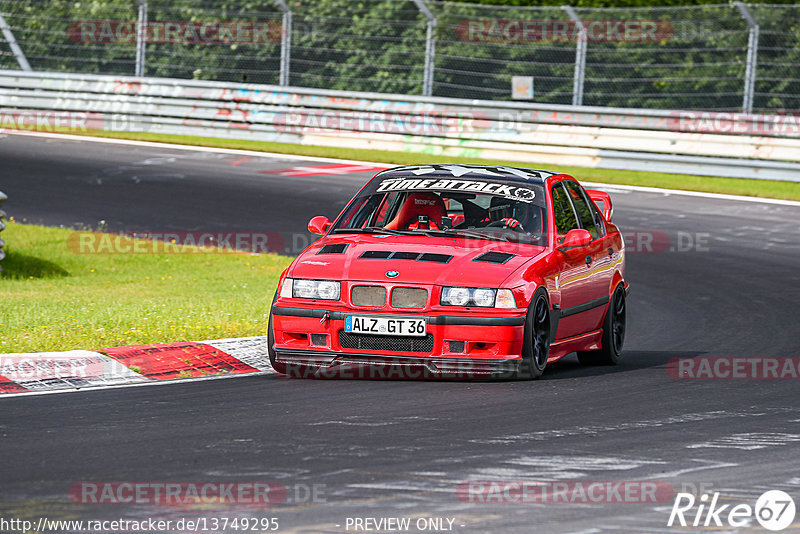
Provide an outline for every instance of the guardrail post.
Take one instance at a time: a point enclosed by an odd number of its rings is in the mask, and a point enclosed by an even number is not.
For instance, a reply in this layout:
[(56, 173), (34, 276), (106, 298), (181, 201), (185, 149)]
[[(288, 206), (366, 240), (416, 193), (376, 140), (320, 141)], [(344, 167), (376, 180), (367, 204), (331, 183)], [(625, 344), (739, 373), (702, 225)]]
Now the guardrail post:
[[(6, 214), (1, 208), (0, 210), (0, 233), (5, 227), (4, 219)], [(5, 242), (0, 237), (0, 261), (5, 258), (5, 253), (3, 249)], [(2, 206), (3, 201), (7, 199), (7, 197), (4, 193), (0, 191), (0, 209)], [(0, 271), (2, 271), (2, 266), (0, 266)]]
[(147, 12), (147, 4), (146, 0), (138, 0), (138, 15), (137, 32), (136, 49), (135, 72), (135, 77), (144, 77), (147, 32), (148, 15)]
[(752, 112), (756, 73), (757, 61), (757, 53), (760, 27), (744, 3), (738, 1), (733, 3), (747, 23), (749, 27), (748, 45), (746, 61), (745, 81), (742, 111), (747, 114)]
[(573, 96), (572, 105), (577, 106), (583, 105), (584, 80), (585, 74), (587, 43), (587, 31), (585, 27), (572, 6), (560, 6), (567, 14), (571, 21), (575, 23), (579, 31), (578, 40), (576, 46), (575, 66), (573, 84)]
[(285, 0), (274, 0), (283, 13), (282, 18), (282, 29), (280, 67), (279, 82), (280, 86), (290, 86), (291, 39), (292, 25), (292, 12)]
[(435, 49), (436, 37), (435, 32), (438, 22), (435, 16), (429, 8), (425, 0), (413, 0), (419, 10), (427, 18), (426, 31), (426, 42), (425, 59), (423, 81), (423, 96), (431, 96), (433, 87), (434, 75)]
[(32, 71), (26, 57), (17, 42), (11, 29), (2, 13), (0, 13), (0, 29), (2, 32), (4, 38), (8, 44), (22, 71)]

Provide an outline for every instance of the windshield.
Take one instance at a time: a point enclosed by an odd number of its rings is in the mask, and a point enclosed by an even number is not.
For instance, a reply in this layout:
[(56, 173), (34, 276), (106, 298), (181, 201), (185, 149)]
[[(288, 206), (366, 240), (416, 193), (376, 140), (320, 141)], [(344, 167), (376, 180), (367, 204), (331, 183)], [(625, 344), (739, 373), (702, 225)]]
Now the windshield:
[(439, 236), (447, 236), (517, 242), (540, 245), (547, 244), (547, 222), (543, 188), (537, 184), (483, 180), (448, 180), (414, 179), (406, 177), (401, 179), (393, 178), (371, 183), (352, 202), (335, 223), (332, 232), (337, 233), (382, 233)]

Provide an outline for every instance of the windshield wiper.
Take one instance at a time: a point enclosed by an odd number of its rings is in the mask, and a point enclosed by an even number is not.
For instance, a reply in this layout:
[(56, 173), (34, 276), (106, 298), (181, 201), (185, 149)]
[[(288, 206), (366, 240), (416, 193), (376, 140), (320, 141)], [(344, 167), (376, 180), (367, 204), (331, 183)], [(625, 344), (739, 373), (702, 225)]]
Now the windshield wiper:
[(462, 237), (479, 239), (496, 241), (497, 240), (503, 241), (503, 239), (499, 239), (495, 236), (491, 236), (477, 232), (473, 232), (468, 230), (458, 229), (449, 229), (445, 230), (422, 230), (422, 233), (433, 236), (456, 237)]
[(367, 227), (363, 228), (340, 228), (336, 229), (331, 233), (353, 233), (374, 234), (397, 235), (407, 235), (407, 232), (376, 227)]
[(433, 230), (431, 229), (426, 230), (422, 229), (412, 230), (393, 230), (384, 228), (374, 227), (356, 228), (342, 228), (336, 229), (331, 233), (350, 233), (373, 234), (396, 235), (424, 235), (442, 237), (460, 237), (496, 241), (509, 241), (499, 236), (492, 236), (478, 232), (461, 229)]

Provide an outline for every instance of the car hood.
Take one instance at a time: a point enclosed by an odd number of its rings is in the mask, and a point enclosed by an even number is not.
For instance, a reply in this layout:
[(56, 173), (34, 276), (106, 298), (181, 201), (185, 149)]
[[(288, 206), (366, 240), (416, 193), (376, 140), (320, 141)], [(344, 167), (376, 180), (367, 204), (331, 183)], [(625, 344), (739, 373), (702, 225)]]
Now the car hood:
[[(368, 234), (348, 234), (320, 239), (298, 256), (288, 272), (288, 276), (294, 278), (388, 282), (445, 285), (460, 285), (474, 287), (501, 287), (503, 281), (515, 271), (544, 252), (545, 248), (534, 245), (459, 238), (420, 236), (392, 236)], [(432, 254), (452, 256), (446, 263), (416, 259), (378, 258), (361, 257), (367, 252), (373, 255), (384, 255), (389, 252), (401, 252), (413, 254)], [(475, 260), (488, 252), (493, 252), (513, 255), (501, 264)], [(326, 253), (336, 246), (347, 245), (343, 252)], [(386, 276), (391, 270), (400, 273), (395, 277)]]

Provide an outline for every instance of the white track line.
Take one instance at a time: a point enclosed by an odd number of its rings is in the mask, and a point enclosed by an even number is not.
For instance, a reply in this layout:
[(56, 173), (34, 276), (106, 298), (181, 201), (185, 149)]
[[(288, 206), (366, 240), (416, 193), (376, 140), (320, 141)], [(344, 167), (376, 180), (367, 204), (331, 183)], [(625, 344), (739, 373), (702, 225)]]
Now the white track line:
[[(392, 164), (384, 162), (369, 162), (353, 160), (264, 152), (248, 150), (219, 148), (121, 139), (104, 138), (69, 134), (56, 134), (44, 132), (16, 132), (6, 132), (11, 135), (22, 135), (48, 138), (95, 142), (144, 147), (218, 153), (256, 157), (312, 161), (328, 163), (339, 163), (376, 166), (391, 166)], [(666, 195), (679, 195), (733, 201), (740, 201), (800, 207), (800, 201), (701, 192), (674, 189), (670, 189), (591, 182), (581, 181), (584, 185), (595, 187), (600, 187)]]
[(256, 151), (241, 149), (233, 149), (155, 142), (108, 138), (66, 134), (59, 134), (40, 132), (6, 131), (10, 135), (16, 135), (80, 141), (85, 141), (155, 148), (208, 152), (257, 157), (312, 161), (327, 163), (344, 163), (348, 164), (377, 166), (390, 168), (393, 164), (388, 163), (368, 162), (353, 160), (286, 154)]
[(615, 184), (591, 182), (580, 180), (583, 185), (590, 187), (606, 188), (610, 190), (616, 189), (628, 191), (652, 193), (667, 195), (675, 194), (678, 195), (698, 197), (732, 201), (740, 201), (770, 204), (793, 206), (800, 207), (800, 201), (756, 197), (714, 193), (667, 189), (642, 186), (635, 186)]

